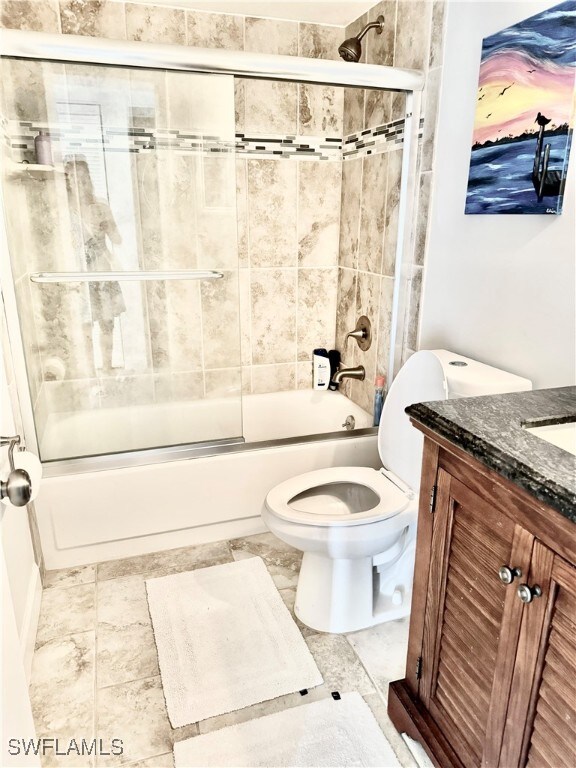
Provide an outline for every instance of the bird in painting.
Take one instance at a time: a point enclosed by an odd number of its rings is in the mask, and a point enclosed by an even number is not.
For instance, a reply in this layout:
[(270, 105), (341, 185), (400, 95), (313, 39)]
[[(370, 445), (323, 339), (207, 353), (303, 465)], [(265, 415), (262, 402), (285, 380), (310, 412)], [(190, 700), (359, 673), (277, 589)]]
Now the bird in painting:
[(478, 101), (482, 100), (484, 98), (485, 94), (482, 94), (478, 99)]
[(547, 118), (539, 112), (538, 113), (536, 119), (534, 122), (538, 123), (538, 125), (544, 127), (550, 123), (551, 119)]
[(533, 73), (537, 70), (535, 69), (530, 69), (532, 70), (527, 70), (528, 73)]
[(489, 113), (486, 117), (486, 119), (490, 117), (492, 114), (493, 113)]
[(503, 96), (508, 89), (512, 87), (515, 83), (513, 81), (513, 83), (503, 89), (498, 95), (499, 96)]

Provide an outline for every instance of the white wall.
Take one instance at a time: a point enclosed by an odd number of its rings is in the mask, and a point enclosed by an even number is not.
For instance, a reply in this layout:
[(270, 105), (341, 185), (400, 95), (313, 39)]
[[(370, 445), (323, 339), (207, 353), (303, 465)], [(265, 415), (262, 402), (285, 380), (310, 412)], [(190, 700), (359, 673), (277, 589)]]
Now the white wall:
[(445, 348), (530, 378), (536, 388), (560, 386), (573, 383), (576, 377), (575, 298), (576, 289), (575, 228), (576, 145), (572, 149), (562, 215), (464, 215), (464, 211), (482, 38), (552, 6), (553, 2), (472, 2), (449, 0), (442, 87), (439, 111), (432, 210), (428, 243), (420, 337), (420, 348)]

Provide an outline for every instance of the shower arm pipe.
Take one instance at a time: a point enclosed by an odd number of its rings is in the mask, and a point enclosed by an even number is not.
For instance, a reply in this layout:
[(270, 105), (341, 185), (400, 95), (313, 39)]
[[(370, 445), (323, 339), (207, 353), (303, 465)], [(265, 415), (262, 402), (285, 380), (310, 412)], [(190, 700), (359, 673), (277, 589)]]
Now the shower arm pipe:
[(127, 271), (105, 272), (43, 272), (30, 274), (30, 280), (35, 283), (83, 283), (129, 281), (176, 280), (214, 280), (224, 278), (224, 273), (212, 270), (174, 270), (170, 271)]
[(381, 30), (383, 29), (381, 21), (374, 21), (367, 24), (362, 30), (355, 38), (359, 43), (371, 29), (379, 28)]
[(1, 56), (62, 62), (107, 65), (132, 68), (159, 69), (229, 75), (250, 78), (378, 89), (382, 90), (421, 91), (424, 86), (424, 74), (419, 71), (377, 65), (357, 64), (353, 67), (342, 61), (254, 53), (221, 49), (207, 49), (176, 45), (159, 44), (136, 41), (119, 41), (83, 36), (1, 29), (0, 34)]

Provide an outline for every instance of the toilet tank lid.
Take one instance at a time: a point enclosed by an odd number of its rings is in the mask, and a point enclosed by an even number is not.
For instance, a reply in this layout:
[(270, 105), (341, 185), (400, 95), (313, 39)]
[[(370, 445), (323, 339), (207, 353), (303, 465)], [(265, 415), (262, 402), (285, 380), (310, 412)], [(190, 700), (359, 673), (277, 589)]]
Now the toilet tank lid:
[(431, 350), (442, 363), (448, 387), (448, 396), (456, 395), (464, 397), (532, 390), (532, 382), (528, 379), (489, 365), (443, 349)]
[(384, 467), (392, 471), (416, 493), (420, 484), (421, 465), (423, 445), (423, 434), (413, 427), (405, 410), (409, 405), (420, 402), (443, 400), (447, 398), (447, 386), (444, 367), (436, 354), (431, 351), (419, 351), (412, 355), (401, 368), (391, 385), (383, 406), (378, 435), (378, 444), (380, 457)]

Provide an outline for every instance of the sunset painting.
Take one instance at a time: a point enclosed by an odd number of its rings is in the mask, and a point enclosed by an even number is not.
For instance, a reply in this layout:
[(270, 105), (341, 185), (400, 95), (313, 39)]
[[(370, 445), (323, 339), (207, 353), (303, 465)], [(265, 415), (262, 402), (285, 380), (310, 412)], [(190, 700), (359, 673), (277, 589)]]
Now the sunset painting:
[(568, 0), (489, 37), (483, 41), (468, 186), (465, 212), (471, 214), (561, 214), (574, 119), (574, 95), (576, 64), (576, 0)]

